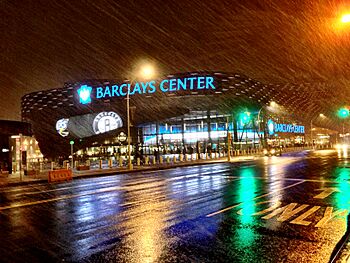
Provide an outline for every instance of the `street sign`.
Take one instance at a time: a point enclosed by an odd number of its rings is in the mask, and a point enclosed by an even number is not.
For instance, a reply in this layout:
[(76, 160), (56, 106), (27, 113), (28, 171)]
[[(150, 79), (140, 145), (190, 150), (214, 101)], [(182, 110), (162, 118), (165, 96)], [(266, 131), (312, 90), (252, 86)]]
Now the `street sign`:
[(70, 144), (73, 145), (74, 143), (73, 139), (72, 141), (71, 139)]

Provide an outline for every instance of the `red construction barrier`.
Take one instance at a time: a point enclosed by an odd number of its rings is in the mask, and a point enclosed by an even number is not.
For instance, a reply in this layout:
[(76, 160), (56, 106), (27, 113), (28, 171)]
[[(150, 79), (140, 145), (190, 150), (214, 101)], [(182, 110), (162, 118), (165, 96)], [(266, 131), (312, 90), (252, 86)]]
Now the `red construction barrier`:
[(72, 171), (70, 170), (64, 169), (60, 169), (62, 170), (57, 170), (49, 171), (48, 177), (48, 181), (49, 183), (54, 182), (66, 181), (74, 179), (72, 177)]

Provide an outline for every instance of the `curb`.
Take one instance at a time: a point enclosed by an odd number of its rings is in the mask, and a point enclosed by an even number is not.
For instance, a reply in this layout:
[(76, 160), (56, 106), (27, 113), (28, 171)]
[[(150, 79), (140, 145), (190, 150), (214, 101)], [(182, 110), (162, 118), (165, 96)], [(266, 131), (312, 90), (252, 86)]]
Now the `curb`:
[[(227, 160), (215, 160), (217, 161), (212, 161), (193, 163), (179, 163), (175, 165), (157, 166), (142, 167), (142, 168), (130, 170), (124, 169), (126, 170), (102, 170), (104, 169), (90, 170), (91, 171), (95, 171), (90, 174), (83, 174), (73, 173), (73, 179), (77, 179), (92, 178), (100, 176), (109, 176), (121, 174), (125, 174), (149, 171), (165, 170), (174, 168), (183, 167), (195, 166), (200, 165), (204, 165), (220, 163), (227, 163)], [(0, 189), (5, 187), (20, 186), (29, 185), (34, 184), (45, 183), (49, 184), (47, 179), (34, 179), (30, 181), (23, 181), (9, 182), (2, 184), (0, 182)], [(240, 161), (245, 161), (244, 159)]]

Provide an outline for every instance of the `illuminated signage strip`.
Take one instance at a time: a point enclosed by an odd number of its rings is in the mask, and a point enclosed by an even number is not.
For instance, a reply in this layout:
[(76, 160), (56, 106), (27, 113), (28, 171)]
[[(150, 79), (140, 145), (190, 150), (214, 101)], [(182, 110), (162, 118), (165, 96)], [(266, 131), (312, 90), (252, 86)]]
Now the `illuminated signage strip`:
[(267, 124), (268, 132), (270, 135), (274, 135), (276, 133), (299, 133), (303, 134), (305, 133), (305, 129), (304, 126), (298, 125), (289, 124), (285, 124), (275, 123), (274, 121), (270, 120), (269, 119)]
[(86, 85), (82, 85), (78, 90), (79, 99), (81, 104), (87, 104), (91, 102), (91, 98), (93, 97), (97, 99), (104, 99), (114, 97), (126, 97), (129, 91), (129, 95), (140, 94), (150, 94), (154, 93), (158, 90), (164, 93), (171, 92), (186, 90), (190, 90), (194, 91), (201, 90), (215, 90), (214, 78), (210, 76), (201, 76), (199, 77), (173, 78), (169, 79), (165, 79), (160, 82), (153, 80), (146, 82), (124, 83), (117, 85), (103, 86), (93, 87)]
[(275, 132), (293, 133), (305, 133), (304, 128), (304, 126), (288, 124), (277, 124), (276, 122), (275, 127)]

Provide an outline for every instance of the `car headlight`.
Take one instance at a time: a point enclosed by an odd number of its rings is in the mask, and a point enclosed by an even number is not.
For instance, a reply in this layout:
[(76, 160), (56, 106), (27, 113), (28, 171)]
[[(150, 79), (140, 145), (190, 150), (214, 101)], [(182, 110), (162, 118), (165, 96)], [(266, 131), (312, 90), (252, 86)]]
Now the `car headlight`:
[(264, 154), (267, 154), (268, 152), (265, 148), (263, 151)]
[(271, 154), (275, 154), (275, 149), (272, 149), (271, 152)]

